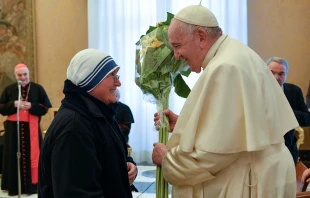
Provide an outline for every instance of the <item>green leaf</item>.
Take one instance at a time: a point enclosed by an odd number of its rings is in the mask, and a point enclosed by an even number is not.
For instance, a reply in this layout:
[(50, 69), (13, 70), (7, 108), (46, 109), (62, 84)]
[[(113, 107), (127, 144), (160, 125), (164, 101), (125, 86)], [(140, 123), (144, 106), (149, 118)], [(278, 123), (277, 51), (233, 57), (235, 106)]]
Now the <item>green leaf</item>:
[(136, 50), (136, 62), (135, 60), (136, 64), (136, 72), (141, 75), (141, 70), (140, 55), (140, 50)]
[(171, 13), (167, 12), (167, 20), (164, 22), (163, 23), (164, 25), (168, 25), (169, 26), (171, 22), (172, 18), (173, 20), (174, 15)]
[(182, 75), (188, 77), (190, 75), (191, 71), (189, 66), (188, 65), (187, 69), (180, 72)]
[(189, 87), (186, 84), (181, 75), (188, 76), (190, 72), (189, 68), (183, 60), (175, 60), (173, 49), (169, 43), (168, 34), (168, 28), (174, 15), (170, 13), (167, 13), (167, 20), (156, 25), (158, 27), (150, 26), (145, 35), (141, 36), (139, 41), (136, 43), (137, 47), (136, 56), (136, 83), (141, 89), (144, 94), (148, 94), (153, 95), (158, 102), (163, 103), (161, 99), (163, 95), (169, 95), (172, 86), (175, 86), (175, 91), (179, 96), (183, 97), (187, 97), (190, 91)]
[(191, 90), (190, 89), (184, 80), (181, 75), (177, 75), (174, 80), (175, 93), (181, 97), (186, 98), (189, 94)]
[(151, 32), (157, 28), (153, 26), (150, 26), (146, 33), (147, 34)]

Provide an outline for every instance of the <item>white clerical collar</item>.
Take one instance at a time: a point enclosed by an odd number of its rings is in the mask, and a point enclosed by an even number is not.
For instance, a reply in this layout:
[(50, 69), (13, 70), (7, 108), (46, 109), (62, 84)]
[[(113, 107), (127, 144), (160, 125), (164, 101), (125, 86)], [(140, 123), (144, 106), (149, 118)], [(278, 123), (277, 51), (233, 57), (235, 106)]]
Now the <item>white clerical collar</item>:
[(227, 37), (227, 35), (223, 34), (222, 36), (218, 38), (216, 42), (214, 43), (205, 57), (205, 58), (201, 65), (201, 66), (204, 70), (205, 68), (213, 57), (214, 57), (217, 51), (222, 43)]

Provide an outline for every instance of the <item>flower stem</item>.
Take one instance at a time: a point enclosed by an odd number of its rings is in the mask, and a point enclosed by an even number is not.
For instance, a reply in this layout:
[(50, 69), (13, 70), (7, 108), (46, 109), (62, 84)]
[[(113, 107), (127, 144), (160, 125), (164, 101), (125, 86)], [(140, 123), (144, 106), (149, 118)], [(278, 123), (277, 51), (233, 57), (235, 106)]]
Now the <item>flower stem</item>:
[[(168, 140), (168, 132), (169, 124), (168, 119), (166, 115), (163, 115), (162, 111), (168, 108), (168, 105), (169, 95), (170, 89), (167, 94), (167, 92), (161, 92), (161, 98), (159, 98), (157, 105), (158, 111), (161, 115), (162, 118), (159, 130), (159, 142), (165, 144), (167, 144)], [(156, 198), (168, 198), (168, 184), (164, 179), (162, 172), (162, 168), (161, 166), (157, 166), (156, 173)]]

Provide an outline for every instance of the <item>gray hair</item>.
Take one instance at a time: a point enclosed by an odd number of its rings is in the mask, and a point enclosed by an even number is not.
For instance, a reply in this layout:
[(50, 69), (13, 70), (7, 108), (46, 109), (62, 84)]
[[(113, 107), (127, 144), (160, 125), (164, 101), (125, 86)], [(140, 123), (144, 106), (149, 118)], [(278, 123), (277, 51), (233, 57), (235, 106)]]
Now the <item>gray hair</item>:
[(207, 32), (208, 35), (212, 38), (213, 38), (219, 35), (220, 34), (222, 34), (222, 30), (221, 28), (217, 26), (218, 27), (210, 27), (195, 25), (189, 24), (182, 21), (180, 21), (180, 28), (182, 32), (184, 32), (189, 33), (191, 38), (192, 38), (194, 32), (200, 28)]
[(283, 64), (286, 68), (286, 74), (288, 73), (289, 67), (288, 63), (285, 59), (278, 57), (273, 57), (269, 58), (266, 62), (267, 66), (272, 62), (276, 62), (280, 64)]

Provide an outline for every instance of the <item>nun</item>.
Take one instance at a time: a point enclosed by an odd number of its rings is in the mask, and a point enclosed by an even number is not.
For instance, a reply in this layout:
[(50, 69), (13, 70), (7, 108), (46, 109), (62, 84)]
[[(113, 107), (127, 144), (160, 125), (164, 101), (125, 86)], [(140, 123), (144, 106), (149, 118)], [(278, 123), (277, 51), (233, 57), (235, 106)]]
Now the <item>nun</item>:
[(132, 198), (130, 187), (134, 180), (137, 174), (137, 168), (132, 158), (128, 156), (125, 138), (122, 134), (114, 117), (116, 114), (115, 110), (109, 107), (109, 103), (115, 103), (117, 100), (114, 92), (121, 84), (118, 73), (120, 68), (115, 62), (112, 57), (104, 52), (94, 49), (86, 49), (77, 53), (72, 59), (67, 70), (67, 78), (64, 83), (64, 87), (63, 92), (65, 97), (61, 102), (61, 106), (54, 119), (48, 129), (41, 148), (39, 167), (39, 182), (38, 197), (46, 198), (63, 197), (80, 197), (94, 198), (115, 197)]

